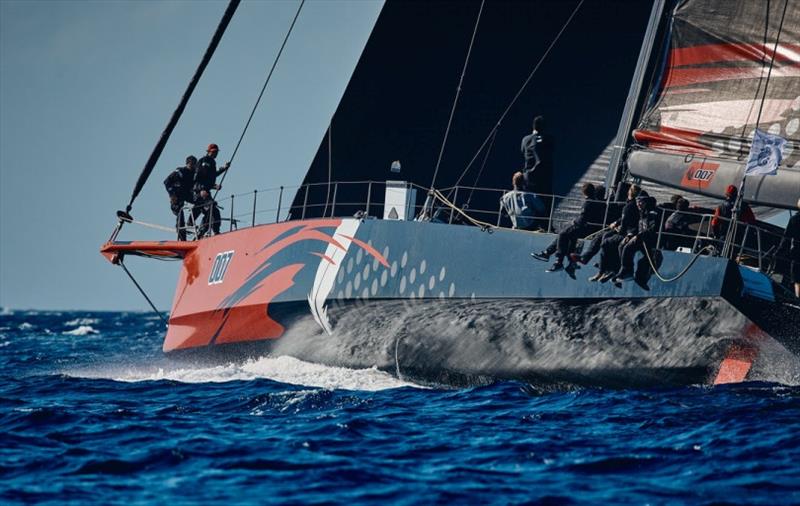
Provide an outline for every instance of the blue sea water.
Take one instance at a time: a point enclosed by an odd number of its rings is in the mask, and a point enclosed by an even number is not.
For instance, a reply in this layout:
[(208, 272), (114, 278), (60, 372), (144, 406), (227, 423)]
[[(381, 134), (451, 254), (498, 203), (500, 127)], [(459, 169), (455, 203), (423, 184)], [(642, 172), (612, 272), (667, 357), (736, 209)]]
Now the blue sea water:
[(761, 383), (675, 389), (542, 391), (515, 382), (466, 389), (422, 388), (376, 370), (347, 370), (306, 363), (287, 357), (266, 357), (242, 363), (202, 364), (174, 362), (160, 353), (163, 324), (153, 315), (142, 313), (4, 312), (0, 320), (0, 503), (105, 504), (397, 503), (668, 504), (800, 504), (800, 386)]

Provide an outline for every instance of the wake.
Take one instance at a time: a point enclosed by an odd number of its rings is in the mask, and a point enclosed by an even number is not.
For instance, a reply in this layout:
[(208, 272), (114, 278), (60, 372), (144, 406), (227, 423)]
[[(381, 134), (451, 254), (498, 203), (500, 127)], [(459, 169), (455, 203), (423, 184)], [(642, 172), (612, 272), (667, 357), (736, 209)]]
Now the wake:
[(196, 384), (267, 379), (282, 383), (334, 390), (377, 391), (407, 387), (423, 388), (417, 384), (406, 382), (376, 368), (356, 369), (329, 366), (307, 362), (288, 356), (258, 358), (239, 363), (233, 363), (211, 366), (187, 366), (185, 362), (175, 363), (167, 361), (153, 366), (131, 365), (96, 366), (89, 369), (63, 371), (65, 375), (78, 378), (105, 379), (122, 382), (171, 381)]

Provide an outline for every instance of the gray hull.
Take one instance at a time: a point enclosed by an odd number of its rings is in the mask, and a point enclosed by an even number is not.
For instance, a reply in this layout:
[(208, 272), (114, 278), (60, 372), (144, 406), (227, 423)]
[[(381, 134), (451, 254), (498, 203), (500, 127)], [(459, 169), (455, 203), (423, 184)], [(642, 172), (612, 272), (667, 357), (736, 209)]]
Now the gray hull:
[[(783, 369), (792, 375), (798, 338), (791, 330), (800, 328), (800, 310), (785, 310), (780, 317), (786, 324), (769, 328), (772, 289), (765, 277), (721, 258), (701, 257), (679, 278), (667, 283), (649, 274), (648, 264), (639, 257), (640, 281), (620, 284), (588, 282), (595, 269), (586, 265), (573, 274), (544, 272), (547, 264), (531, 259), (530, 252), (544, 249), (555, 236), (507, 230), (483, 231), (473, 227), (430, 223), (367, 220), (310, 220), (251, 228), (201, 241), (196, 262), (232, 250), (230, 266), (244, 282), (216, 276), (214, 284), (180, 283), (169, 331), (186, 339), (175, 348), (217, 356), (288, 355), (312, 362), (355, 368), (377, 367), (401, 376), (435, 383), (472, 384), (501, 379), (521, 380), (543, 385), (564, 384), (615, 386), (692, 384), (719, 382), (726, 359), (748, 362), (734, 377), (752, 379), (757, 371), (772, 371), (765, 361), (780, 356)], [(672, 277), (685, 269), (694, 256), (665, 250), (659, 269), (664, 277)], [(222, 300), (213, 311), (179, 313), (182, 300), (203, 301), (207, 294), (216, 293)], [(254, 301), (260, 290), (270, 289), (277, 278), (287, 286), (260, 308)], [(267, 318), (275, 324), (265, 330), (281, 328), (280, 335), (253, 332)], [(293, 265), (291, 282), (277, 276)], [(250, 333), (248, 339), (238, 339), (241, 331)], [(199, 280), (206, 278), (201, 262)]]

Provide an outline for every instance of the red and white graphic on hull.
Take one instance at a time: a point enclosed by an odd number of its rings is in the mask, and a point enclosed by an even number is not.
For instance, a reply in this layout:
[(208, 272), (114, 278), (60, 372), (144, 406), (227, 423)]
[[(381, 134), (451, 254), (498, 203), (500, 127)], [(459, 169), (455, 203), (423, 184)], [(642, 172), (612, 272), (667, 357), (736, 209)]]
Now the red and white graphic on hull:
[[(314, 318), (327, 333), (332, 330), (326, 314), (325, 302), (334, 286), (341, 263), (350, 248), (360, 249), (387, 268), (389, 263), (374, 247), (354, 237), (362, 221), (354, 219), (316, 219), (299, 222), (284, 222), (220, 235), (198, 241), (193, 251), (186, 255), (173, 304), (169, 327), (163, 347), (165, 351), (214, 345), (279, 338), (285, 333), (285, 325), (280, 316), (271, 315), (270, 306), (301, 280), (309, 285), (302, 288)], [(305, 276), (298, 278), (303, 269), (317, 269), (314, 281)], [(225, 273), (219, 275), (221, 262), (214, 259), (227, 257)], [(304, 301), (301, 294), (296, 302)]]
[(344, 259), (352, 243), (361, 222), (359, 219), (343, 219), (332, 236), (332, 240), (328, 245), (324, 254), (319, 255), (321, 259), (316, 273), (312, 289), (308, 296), (309, 303), (313, 317), (323, 330), (330, 335), (332, 330), (325, 305), (328, 296), (333, 288), (338, 273)]

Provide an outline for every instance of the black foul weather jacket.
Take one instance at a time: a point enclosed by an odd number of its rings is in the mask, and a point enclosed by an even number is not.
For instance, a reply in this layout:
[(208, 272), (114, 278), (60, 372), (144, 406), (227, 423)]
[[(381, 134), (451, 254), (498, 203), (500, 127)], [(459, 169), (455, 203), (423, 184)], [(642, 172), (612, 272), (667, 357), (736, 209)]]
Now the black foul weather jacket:
[(635, 235), (638, 233), (639, 223), (638, 223), (640, 215), (635, 199), (631, 200), (628, 200), (623, 209), (620, 221), (620, 233), (624, 235)]
[(212, 157), (207, 155), (199, 160), (194, 182), (194, 191), (198, 193), (203, 190), (210, 192), (216, 183), (216, 178), (228, 169), (216, 169), (216, 160)]
[(172, 172), (168, 176), (164, 181), (165, 188), (171, 197), (176, 197), (179, 201), (186, 202), (192, 202), (192, 192), (195, 174), (193, 170), (183, 166), (177, 168)]

